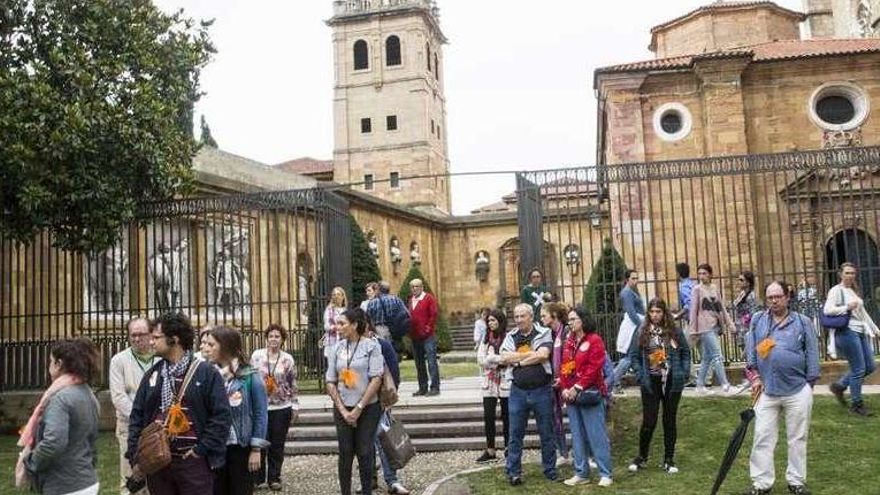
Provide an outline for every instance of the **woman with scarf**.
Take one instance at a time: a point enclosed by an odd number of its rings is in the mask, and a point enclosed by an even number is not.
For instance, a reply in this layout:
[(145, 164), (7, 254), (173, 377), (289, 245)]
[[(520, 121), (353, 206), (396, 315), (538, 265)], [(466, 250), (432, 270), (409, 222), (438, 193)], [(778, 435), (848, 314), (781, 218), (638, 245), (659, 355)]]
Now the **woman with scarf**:
[(561, 396), (567, 405), (574, 457), (574, 476), (564, 481), (565, 485), (574, 486), (588, 483), (590, 466), (587, 456), (591, 453), (597, 465), (600, 476), (598, 486), (607, 487), (612, 485), (612, 468), (609, 437), (605, 422), (606, 409), (605, 408), (608, 392), (603, 375), (603, 369), (606, 358), (604, 342), (596, 332), (596, 325), (586, 310), (582, 306), (578, 306), (567, 315), (570, 331), (564, 347), (560, 375)]
[(359, 307), (344, 311), (338, 318), (337, 325), (340, 338), (329, 359), (326, 374), (326, 390), (334, 405), (334, 417), (337, 434), (339, 457), (337, 464), (341, 495), (351, 495), (352, 465), (357, 455), (360, 481), (367, 494), (371, 491), (376, 452), (374, 441), (382, 409), (377, 398), (384, 374), (385, 364), (381, 346), (378, 341), (365, 336), (370, 326), (365, 313)]
[(324, 311), (324, 326), (325, 334), (322, 343), (325, 359), (329, 359), (332, 354), (338, 339), (337, 319), (348, 307), (347, 297), (344, 288), (336, 286), (332, 289), (330, 301)]
[(281, 491), (283, 487), (281, 481), (281, 470), (284, 459), (284, 447), (290, 425), (295, 418), (299, 407), (297, 396), (297, 372), (294, 358), (282, 349), (287, 337), (287, 330), (279, 324), (270, 324), (264, 332), (267, 344), (266, 348), (254, 351), (251, 358), (251, 367), (258, 371), (265, 385), (268, 401), (268, 426), (267, 430), (270, 446), (267, 453), (262, 456), (261, 467), (257, 477), (258, 487), (267, 483), (271, 491)]
[(677, 411), (684, 386), (690, 375), (691, 353), (683, 331), (675, 326), (673, 318), (666, 304), (662, 299), (654, 298), (648, 304), (646, 321), (641, 325), (633, 339), (629, 352), (632, 367), (635, 371), (640, 385), (643, 417), (640, 431), (639, 454), (628, 467), (629, 471), (636, 472), (646, 468), (649, 455), (651, 438), (655, 429), (661, 404), (663, 408), (664, 454), (663, 470), (670, 474), (678, 473), (674, 458), (677, 430)]
[(38, 493), (46, 495), (98, 495), (99, 485), (96, 469), (99, 409), (98, 402), (88, 383), (98, 370), (98, 351), (90, 340), (82, 338), (55, 342), (50, 349), (49, 372), (52, 383), (44, 393), (22, 431), (18, 444), (22, 449), (15, 470), (16, 487), (24, 488), (31, 487)]
[(477, 359), (481, 370), (482, 380), (483, 412), (484, 426), (487, 448), (475, 462), (484, 463), (493, 461), (497, 459), (495, 446), (496, 434), (497, 406), (500, 401), (504, 444), (506, 450), (509, 437), (508, 406), (508, 399), (510, 391), (510, 382), (505, 376), (506, 366), (500, 365), (500, 347), (506, 335), (507, 321), (504, 312), (497, 310), (490, 310), (486, 320), (487, 331), (478, 348)]
[(242, 348), (240, 331), (224, 326), (219, 326), (210, 330), (206, 343), (205, 357), (217, 366), (223, 379), (225, 389), (231, 412), (232, 422), (226, 444), (226, 461), (224, 466), (216, 471), (214, 495), (251, 495), (254, 489), (254, 478), (252, 474), (260, 469), (262, 450), (270, 445), (266, 439), (268, 419), (266, 389), (260, 373), (249, 365)]
[(550, 328), (554, 343), (551, 359), (551, 363), (554, 379), (553, 396), (554, 400), (553, 409), (553, 423), (557, 450), (560, 456), (557, 462), (557, 466), (569, 464), (569, 450), (566, 440), (563, 423), (562, 408), (563, 403), (559, 386), (560, 369), (562, 362), (563, 347), (569, 332), (566, 322), (568, 312), (566, 306), (558, 302), (544, 303), (540, 310), (541, 322), (545, 327)]

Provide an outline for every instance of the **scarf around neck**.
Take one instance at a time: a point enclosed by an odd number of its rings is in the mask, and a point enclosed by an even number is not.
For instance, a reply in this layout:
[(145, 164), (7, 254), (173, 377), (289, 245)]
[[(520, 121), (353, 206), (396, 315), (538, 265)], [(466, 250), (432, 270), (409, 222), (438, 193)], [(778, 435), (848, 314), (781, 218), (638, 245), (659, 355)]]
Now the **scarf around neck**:
[(187, 351), (182, 358), (176, 363), (172, 364), (166, 360), (163, 363), (161, 374), (163, 381), (161, 391), (161, 412), (167, 412), (174, 399), (174, 380), (178, 378), (182, 378), (185, 374), (193, 358), (192, 351)]

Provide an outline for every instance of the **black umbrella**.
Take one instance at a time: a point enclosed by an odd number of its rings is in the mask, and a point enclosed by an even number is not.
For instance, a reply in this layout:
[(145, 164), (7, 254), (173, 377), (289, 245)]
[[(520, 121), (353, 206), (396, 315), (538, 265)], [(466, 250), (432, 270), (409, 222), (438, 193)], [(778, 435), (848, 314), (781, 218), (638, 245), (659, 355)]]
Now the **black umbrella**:
[(741, 448), (748, 431), (749, 425), (755, 416), (754, 407), (761, 393), (760, 388), (754, 396), (750, 407), (740, 412), (741, 421), (735, 430), (730, 440), (714, 483), (712, 490), (711, 495), (717, 494), (727, 475)]

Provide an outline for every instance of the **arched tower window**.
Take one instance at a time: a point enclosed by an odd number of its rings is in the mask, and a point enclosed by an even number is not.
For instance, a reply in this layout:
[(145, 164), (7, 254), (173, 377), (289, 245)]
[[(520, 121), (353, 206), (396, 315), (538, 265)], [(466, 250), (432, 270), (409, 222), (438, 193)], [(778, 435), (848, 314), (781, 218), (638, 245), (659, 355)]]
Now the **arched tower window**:
[(438, 54), (434, 53), (434, 65), (435, 77), (439, 82), (440, 78), (440, 74), (439, 59)]
[(365, 40), (359, 40), (354, 43), (354, 69), (356, 70), (369, 69), (369, 51), (367, 43)]
[(427, 69), (429, 72), (432, 71), (431, 56), (431, 51), (430, 46), (427, 42), (426, 45), (425, 49), (426, 51)]
[(387, 37), (385, 45), (386, 57), (386, 66), (398, 66), (402, 64), (401, 53), (401, 43), (399, 37), (395, 35)]

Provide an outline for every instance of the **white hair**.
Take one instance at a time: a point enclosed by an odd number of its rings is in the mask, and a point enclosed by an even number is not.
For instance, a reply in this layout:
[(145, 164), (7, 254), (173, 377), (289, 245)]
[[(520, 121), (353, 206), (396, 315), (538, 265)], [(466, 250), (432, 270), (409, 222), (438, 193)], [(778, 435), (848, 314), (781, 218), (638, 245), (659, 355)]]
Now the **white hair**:
[(534, 317), (534, 307), (529, 304), (525, 303), (521, 303), (516, 305), (514, 309), (514, 313), (515, 313), (520, 310), (527, 312), (530, 316)]

